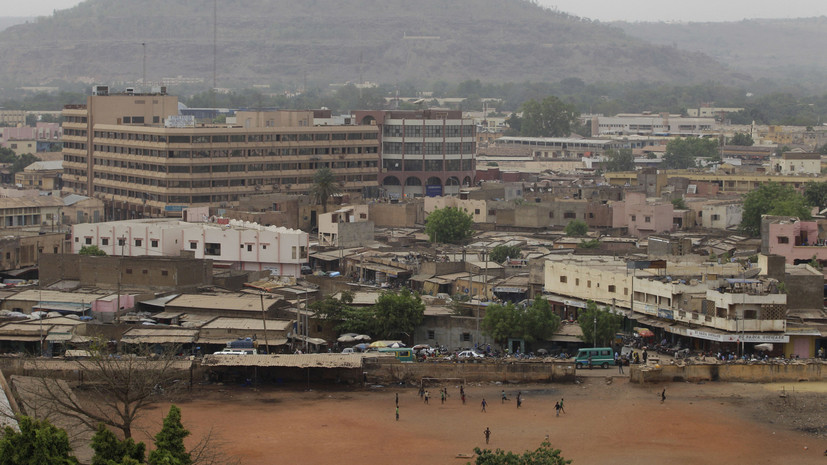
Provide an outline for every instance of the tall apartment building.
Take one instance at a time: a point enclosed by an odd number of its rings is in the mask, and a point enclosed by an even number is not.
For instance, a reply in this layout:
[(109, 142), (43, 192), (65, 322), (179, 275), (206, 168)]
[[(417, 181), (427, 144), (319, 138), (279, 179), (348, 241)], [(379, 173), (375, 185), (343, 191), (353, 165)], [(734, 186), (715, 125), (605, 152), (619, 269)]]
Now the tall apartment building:
[(354, 121), (361, 127), (373, 125), (379, 127), (381, 147), (381, 170), (379, 176), (379, 184), (389, 196), (399, 197), (423, 195), (433, 196), (458, 193), (461, 186), (469, 186), (474, 182), (476, 153), (476, 127), (473, 119), (463, 119), (461, 111), (429, 110), (407, 111), (354, 111)]
[(64, 186), (67, 191), (101, 198), (107, 205), (109, 219), (127, 219), (147, 217), (180, 217), (183, 208), (198, 206), (232, 207), (242, 197), (265, 192), (304, 193), (309, 191), (315, 171), (323, 167), (329, 167), (341, 182), (343, 192), (361, 192), (364, 187), (376, 186), (379, 166), (378, 128), (369, 126), (313, 126), (313, 111), (269, 112), (238, 112), (236, 125), (202, 125), (178, 116), (178, 98), (163, 93), (110, 95), (100, 92), (87, 98), (87, 105), (69, 105), (64, 108)]

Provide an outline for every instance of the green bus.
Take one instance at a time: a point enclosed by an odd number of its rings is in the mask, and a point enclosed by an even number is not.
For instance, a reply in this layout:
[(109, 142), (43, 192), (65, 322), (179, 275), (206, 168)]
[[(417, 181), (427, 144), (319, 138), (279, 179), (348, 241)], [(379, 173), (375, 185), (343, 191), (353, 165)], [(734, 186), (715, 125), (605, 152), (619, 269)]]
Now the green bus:
[(378, 352), (382, 353), (393, 354), (396, 359), (402, 362), (415, 362), (415, 357), (412, 348), (379, 348)]
[(580, 348), (575, 360), (576, 368), (582, 368), (585, 366), (590, 368), (596, 366), (607, 368), (615, 363), (612, 349), (607, 347), (601, 348)]

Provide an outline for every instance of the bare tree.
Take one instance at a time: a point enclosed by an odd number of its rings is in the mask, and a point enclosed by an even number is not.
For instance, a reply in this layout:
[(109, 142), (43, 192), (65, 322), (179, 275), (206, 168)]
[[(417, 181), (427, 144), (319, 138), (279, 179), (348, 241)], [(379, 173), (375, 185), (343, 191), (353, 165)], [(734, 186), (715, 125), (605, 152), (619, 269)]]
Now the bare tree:
[[(134, 424), (146, 407), (186, 385), (181, 379), (188, 375), (192, 362), (174, 356), (178, 351), (177, 347), (165, 348), (162, 353), (152, 353), (147, 346), (139, 345), (135, 354), (110, 354), (104, 341), (94, 341), (90, 348), (88, 357), (69, 362), (34, 359), (29, 362), (38, 376), (36, 386), (37, 394), (46, 398), (51, 408), (57, 409), (62, 415), (74, 418), (94, 431), (100, 423), (122, 432), (124, 438), (132, 437)], [(78, 372), (78, 382), (74, 390), (69, 383), (57, 383), (51, 378), (62, 368)], [(64, 365), (70, 363), (70, 368)]]

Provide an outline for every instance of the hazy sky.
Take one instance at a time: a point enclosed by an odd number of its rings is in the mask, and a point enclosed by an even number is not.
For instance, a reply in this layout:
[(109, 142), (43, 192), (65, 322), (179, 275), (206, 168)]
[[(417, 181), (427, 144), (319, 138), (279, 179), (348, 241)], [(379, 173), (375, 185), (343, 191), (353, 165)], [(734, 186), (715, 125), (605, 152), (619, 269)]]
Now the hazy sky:
[[(827, 15), (827, 0), (793, 0), (781, 1), (759, 0), (695, 0), (691, 2), (679, 2), (672, 0), (538, 0), (542, 4), (578, 16), (605, 21), (619, 20), (640, 21), (735, 21), (747, 18), (774, 18), (807, 17)], [(3, 5), (0, 16), (31, 16), (50, 15), (54, 9), (65, 9), (80, 3), (80, 0), (44, 0), (24, 1), (2, 0)]]

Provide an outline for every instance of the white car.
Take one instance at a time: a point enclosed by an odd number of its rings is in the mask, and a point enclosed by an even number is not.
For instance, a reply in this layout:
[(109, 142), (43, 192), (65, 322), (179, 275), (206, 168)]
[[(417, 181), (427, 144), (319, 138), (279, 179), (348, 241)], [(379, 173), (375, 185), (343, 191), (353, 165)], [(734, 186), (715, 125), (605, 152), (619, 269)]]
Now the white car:
[(465, 359), (470, 358), (477, 359), (481, 359), (485, 357), (483, 354), (480, 354), (472, 350), (467, 350), (460, 352), (457, 356), (458, 359)]

